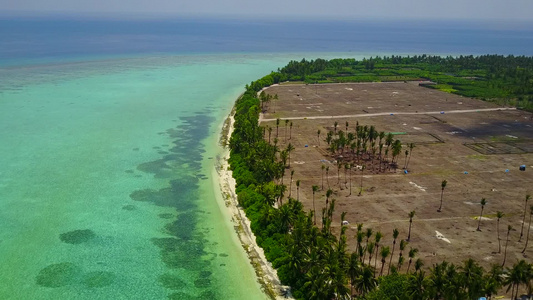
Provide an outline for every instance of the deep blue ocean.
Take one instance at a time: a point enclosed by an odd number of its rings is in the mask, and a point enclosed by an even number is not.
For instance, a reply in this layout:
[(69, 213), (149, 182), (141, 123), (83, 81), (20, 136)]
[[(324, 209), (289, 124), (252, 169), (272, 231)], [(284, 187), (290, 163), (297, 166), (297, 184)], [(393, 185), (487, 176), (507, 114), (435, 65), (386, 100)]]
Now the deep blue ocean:
[(225, 206), (229, 193), (221, 193), (218, 173), (224, 152), (218, 143), (223, 123), (244, 86), (293, 60), (344, 57), (360, 58), (381, 55), (467, 55), (472, 54), (533, 55), (533, 26), (462, 22), (304, 21), (202, 20), (183, 19), (150, 21), (77, 19), (73, 18), (10, 18), (0, 17), (0, 299), (229, 299), (258, 300), (267, 299), (234, 229), (240, 226), (233, 221)]
[(175, 19), (134, 21), (130, 20), (104, 20), (65, 18), (60, 19), (40, 18), (29, 18), (13, 19), (0, 17), (0, 65), (8, 65), (23, 61), (71, 59), (96, 55), (121, 56), (127, 55), (182, 54), (258, 53), (309, 52), (338, 52), (374, 55), (381, 54), (438, 54), (447, 55), (474, 54), (533, 55), (533, 24), (502, 25), (491, 23), (443, 21), (294, 21), (211, 20), (207, 19)]

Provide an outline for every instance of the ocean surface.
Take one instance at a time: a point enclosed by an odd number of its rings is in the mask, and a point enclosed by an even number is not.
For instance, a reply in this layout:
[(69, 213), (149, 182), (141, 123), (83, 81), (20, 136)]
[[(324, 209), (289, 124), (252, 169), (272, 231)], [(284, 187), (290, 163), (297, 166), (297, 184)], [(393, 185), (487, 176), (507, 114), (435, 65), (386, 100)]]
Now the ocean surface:
[(217, 155), (221, 153), (218, 141), (222, 123), (245, 84), (283, 66), (290, 60), (343, 57), (359, 58), (387, 54), (439, 54), (443, 55), (476, 54), (533, 55), (533, 27), (521, 26), (514, 29), (491, 29), (484, 24), (464, 23), (303, 22), (215, 20), (121, 21), (62, 18), (4, 18), (0, 26), (0, 299), (265, 299), (220, 198), (214, 171)]

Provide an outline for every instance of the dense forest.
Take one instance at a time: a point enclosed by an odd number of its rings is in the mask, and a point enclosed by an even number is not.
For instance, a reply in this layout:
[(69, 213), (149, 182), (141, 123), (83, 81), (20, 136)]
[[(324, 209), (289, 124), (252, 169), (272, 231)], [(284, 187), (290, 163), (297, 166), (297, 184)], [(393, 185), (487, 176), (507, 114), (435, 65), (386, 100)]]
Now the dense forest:
[(446, 57), (421, 55), (403, 57), (397, 56), (368, 58), (360, 61), (353, 59), (334, 59), (329, 61), (321, 59), (309, 61), (303, 60), (299, 62), (293, 61), (273, 75), (273, 79), (296, 81), (302, 81), (308, 83), (349, 82), (370, 82), (416, 80), (429, 80), (437, 84), (428, 87), (469, 97), (478, 98), (489, 101), (496, 101), (501, 104), (516, 106), (533, 112), (533, 58), (522, 56), (501, 56), (497, 55)]
[[(398, 230), (391, 232), (393, 243), (389, 245), (380, 244), (383, 234), (358, 223), (355, 252), (348, 252), (346, 229), (341, 219), (339, 233), (334, 234), (331, 229), (335, 200), (331, 199), (324, 209), (315, 215), (314, 211), (305, 212), (299, 198), (299, 188), (318, 190), (318, 186), (302, 187), (296, 181), (297, 195), (284, 201), (287, 189), (282, 180), (288, 167), (284, 158), (291, 150), (290, 144), (286, 149), (279, 149), (278, 145), (265, 138), (265, 130), (258, 124), (261, 102), (258, 94), (263, 88), (282, 81), (327, 82), (403, 80), (426, 79), (438, 83), (432, 87), (454, 93), (491, 100), (501, 99), (528, 109), (533, 108), (533, 58), (491, 55), (476, 57), (440, 57), (423, 55), (411, 57), (379, 57), (362, 60), (343, 59), (291, 62), (286, 66), (246, 86), (246, 91), (237, 101), (235, 107), (235, 127), (229, 142), (231, 153), (229, 162), (237, 184), (236, 190), (239, 204), (245, 210), (258, 244), (263, 248), (267, 258), (277, 270), (281, 283), (291, 286), (291, 294), (298, 299), (477, 299), (482, 296), (490, 297), (498, 292), (506, 291), (517, 297), (519, 290), (531, 292), (533, 288), (533, 266), (522, 259), (510, 267), (498, 264), (487, 270), (470, 258), (459, 266), (444, 261), (424, 271), (422, 260), (416, 257), (417, 249), (409, 247), (409, 240), (398, 240)], [(399, 253), (398, 259), (392, 261), (394, 252)], [(316, 217), (321, 219), (317, 226)], [(414, 211), (409, 216), (412, 220)]]

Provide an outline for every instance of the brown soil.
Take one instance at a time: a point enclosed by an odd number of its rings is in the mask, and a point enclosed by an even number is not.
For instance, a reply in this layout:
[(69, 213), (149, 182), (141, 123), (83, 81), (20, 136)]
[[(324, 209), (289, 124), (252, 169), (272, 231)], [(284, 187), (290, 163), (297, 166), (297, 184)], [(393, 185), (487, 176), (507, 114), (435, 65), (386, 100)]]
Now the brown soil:
[[(280, 118), (278, 144), (282, 149), (290, 142), (295, 148), (291, 155), (291, 167), (295, 172), (291, 191), (292, 197), (297, 198), (295, 182), (301, 180), (299, 199), (307, 210), (312, 210), (312, 185), (323, 187), (315, 197), (318, 216), (325, 203), (325, 194), (328, 187), (334, 190), (336, 209), (334, 216), (334, 230), (338, 233), (341, 212), (346, 211), (349, 224), (348, 239), (351, 250), (355, 248), (356, 223), (360, 223), (384, 234), (380, 245), (392, 246), (392, 229), (397, 228), (400, 232), (400, 239), (407, 239), (409, 222), (408, 213), (415, 210), (411, 240), (407, 248), (417, 248), (426, 268), (444, 260), (459, 264), (471, 256), (486, 268), (495, 263), (502, 264), (507, 224), (513, 225), (508, 245), (507, 267), (524, 258), (530, 263), (533, 256), (533, 240), (523, 255), (527, 229), (527, 217), (522, 241), (518, 242), (521, 230), (525, 196), (533, 193), (533, 122), (531, 113), (515, 110), (506, 110), (491, 103), (450, 94), (418, 86), (418, 82), (403, 83), (376, 83), (309, 85), (282, 85), (270, 87), (266, 92), (273, 95), (278, 94), (280, 100), (271, 103), (262, 118), (261, 125), (273, 127), (271, 139), (276, 138), (276, 118)], [(364, 171), (362, 195), (358, 196), (361, 180), (361, 171), (352, 171), (351, 196), (348, 175), (346, 185), (342, 169), (338, 180), (335, 158), (329, 155), (325, 138), (337, 120), (339, 129), (345, 130), (345, 123), (349, 121), (349, 131), (354, 132), (356, 121), (361, 125), (374, 125), (378, 131), (406, 133), (394, 136), (405, 143), (415, 143), (407, 174), (403, 173), (404, 155), (400, 156), (398, 169), (382, 173), (372, 171), (372, 166)], [(498, 210), (506, 214), (500, 222), (501, 253), (498, 253), (497, 224), (495, 215)], [(476, 230), (481, 209), (479, 202), (483, 198), (487, 199), (481, 223), (481, 231)], [(442, 212), (437, 212), (441, 194), (441, 182), (445, 179), (448, 183), (444, 191)], [(293, 123), (291, 138), (289, 127), (285, 128), (284, 118), (290, 118)], [(440, 232), (450, 243), (436, 238), (436, 231)], [(322, 164), (329, 166), (329, 176), (322, 172)], [(284, 182), (290, 182), (290, 172), (286, 171)], [(397, 262), (398, 248), (397, 243), (393, 262)], [(519, 165), (526, 165), (526, 171), (519, 171)], [(320, 142), (317, 136), (317, 129), (321, 130)]]

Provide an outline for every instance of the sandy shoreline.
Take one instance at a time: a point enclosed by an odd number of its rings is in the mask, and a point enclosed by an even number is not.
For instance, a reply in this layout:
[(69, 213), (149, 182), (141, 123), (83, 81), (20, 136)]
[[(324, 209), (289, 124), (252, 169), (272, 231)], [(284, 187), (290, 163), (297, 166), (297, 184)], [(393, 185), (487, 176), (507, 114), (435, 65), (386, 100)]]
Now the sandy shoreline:
[[(224, 202), (226, 208), (230, 215), (233, 224), (243, 248), (246, 252), (251, 263), (254, 268), (259, 282), (266, 295), (272, 299), (288, 299), (281, 295), (281, 290), (289, 287), (282, 286), (277, 276), (276, 271), (267, 260), (265, 256), (262, 248), (257, 245), (255, 236), (251, 230), (249, 221), (241, 207), (239, 207), (235, 190), (236, 186), (235, 180), (232, 176), (232, 171), (230, 170), (228, 161), (230, 152), (228, 147), (224, 147), (224, 151), (217, 158), (215, 168), (219, 181), (220, 189)], [(221, 140), (228, 141), (233, 131), (234, 118), (232, 112), (223, 125)]]

